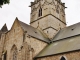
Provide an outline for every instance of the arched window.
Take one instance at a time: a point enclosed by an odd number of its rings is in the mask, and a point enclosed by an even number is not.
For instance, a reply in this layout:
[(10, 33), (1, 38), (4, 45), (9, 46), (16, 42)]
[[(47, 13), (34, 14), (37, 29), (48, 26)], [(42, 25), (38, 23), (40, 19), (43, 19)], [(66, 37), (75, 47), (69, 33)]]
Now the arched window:
[(10, 60), (17, 60), (17, 55), (18, 53), (17, 48), (14, 44), (11, 50), (11, 55)]
[(66, 60), (65, 57), (62, 56), (60, 60)]
[(17, 49), (15, 48), (13, 52), (13, 60), (17, 60)]
[(42, 8), (40, 7), (38, 15), (38, 17), (42, 16)]

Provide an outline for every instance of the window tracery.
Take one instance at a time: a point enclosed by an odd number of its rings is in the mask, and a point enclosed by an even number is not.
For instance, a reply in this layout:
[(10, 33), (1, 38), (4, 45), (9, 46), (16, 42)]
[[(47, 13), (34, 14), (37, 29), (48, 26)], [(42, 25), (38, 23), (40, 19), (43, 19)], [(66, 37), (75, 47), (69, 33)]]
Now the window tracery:
[(11, 50), (11, 55), (10, 60), (17, 60), (17, 55), (18, 53), (17, 48), (14, 44)]
[(15, 48), (13, 52), (13, 60), (17, 60), (17, 49)]

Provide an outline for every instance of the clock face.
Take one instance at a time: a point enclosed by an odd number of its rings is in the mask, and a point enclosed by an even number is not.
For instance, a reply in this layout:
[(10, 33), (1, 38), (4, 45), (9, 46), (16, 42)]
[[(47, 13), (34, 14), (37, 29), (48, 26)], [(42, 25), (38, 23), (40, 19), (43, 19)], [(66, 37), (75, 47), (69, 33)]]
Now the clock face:
[(53, 1), (51, 0), (47, 0), (48, 3), (51, 3)]

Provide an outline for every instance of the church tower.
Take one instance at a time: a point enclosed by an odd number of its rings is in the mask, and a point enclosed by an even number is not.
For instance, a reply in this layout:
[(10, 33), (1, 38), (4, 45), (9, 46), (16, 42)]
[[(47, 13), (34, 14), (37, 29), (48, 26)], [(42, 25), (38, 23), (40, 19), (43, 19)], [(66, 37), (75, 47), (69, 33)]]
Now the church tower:
[(40, 30), (42, 30), (49, 38), (53, 38), (56, 33), (62, 28), (66, 27), (65, 13), (65, 3), (62, 3), (61, 0), (34, 0), (34, 2), (31, 2), (30, 8), (31, 6), (31, 12), (30, 25), (36, 28), (40, 28)]

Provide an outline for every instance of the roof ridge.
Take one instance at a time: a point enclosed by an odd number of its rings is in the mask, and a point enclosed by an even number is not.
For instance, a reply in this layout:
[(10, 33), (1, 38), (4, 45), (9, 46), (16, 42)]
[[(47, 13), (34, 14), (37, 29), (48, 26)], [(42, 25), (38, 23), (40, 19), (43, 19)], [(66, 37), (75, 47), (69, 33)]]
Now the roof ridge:
[(73, 26), (79, 24), (80, 24), (80, 22), (76, 23), (75, 23), (69, 26), (66, 27), (69, 27)]

